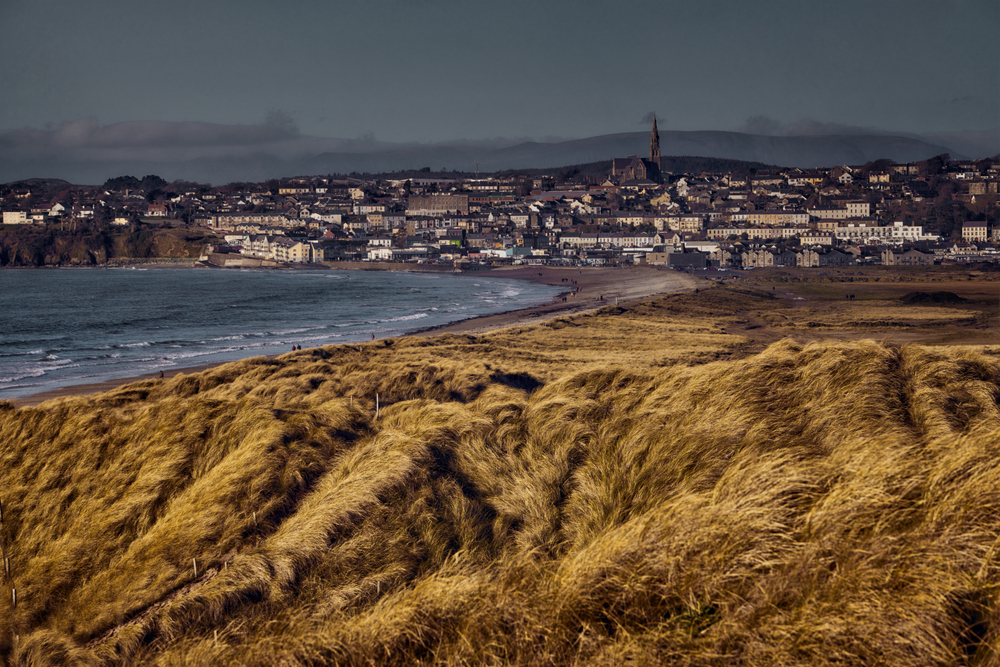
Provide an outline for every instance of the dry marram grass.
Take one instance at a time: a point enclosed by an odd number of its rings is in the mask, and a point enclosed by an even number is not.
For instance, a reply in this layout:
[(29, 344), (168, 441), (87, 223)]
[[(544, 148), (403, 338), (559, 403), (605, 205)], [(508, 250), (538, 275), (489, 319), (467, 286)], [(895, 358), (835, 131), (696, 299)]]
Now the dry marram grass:
[[(201, 374), (135, 384), (104, 395), (64, 399), (33, 408), (0, 410), (2, 535), (17, 596), (0, 598), (0, 659), (6, 664), (441, 664), (993, 664), (1000, 626), (1000, 412), (1000, 365), (975, 350), (878, 344), (777, 342), (758, 355), (737, 358), (742, 339), (723, 333), (730, 316), (697, 312), (686, 318), (666, 302), (485, 335), (396, 340), (236, 362)], [(726, 359), (706, 364), (681, 363), (682, 356)]]

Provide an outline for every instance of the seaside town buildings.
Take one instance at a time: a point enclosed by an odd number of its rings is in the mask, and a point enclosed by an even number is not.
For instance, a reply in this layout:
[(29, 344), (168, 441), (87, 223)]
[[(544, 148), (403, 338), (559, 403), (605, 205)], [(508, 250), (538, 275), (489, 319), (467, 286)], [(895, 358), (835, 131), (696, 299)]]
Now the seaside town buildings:
[(956, 261), (993, 261), (999, 257), (998, 165), (991, 160), (950, 161), (940, 157), (914, 164), (895, 164), (886, 160), (858, 166), (841, 165), (823, 169), (751, 169), (721, 173), (672, 173), (662, 170), (658, 136), (654, 119), (648, 158), (614, 158), (605, 172), (452, 176), (423, 171), (383, 178), (315, 176), (217, 187), (165, 182), (154, 190), (74, 187), (49, 195), (23, 184), (7, 185), (0, 191), (4, 230), (40, 225), (63, 231), (88, 225), (124, 229), (178, 224), (205, 230), (218, 240), (205, 250), (209, 261), (229, 266), (336, 261), (437, 262), (455, 266), (514, 263), (605, 264), (643, 263), (679, 268), (825, 267), (858, 263), (899, 265)]

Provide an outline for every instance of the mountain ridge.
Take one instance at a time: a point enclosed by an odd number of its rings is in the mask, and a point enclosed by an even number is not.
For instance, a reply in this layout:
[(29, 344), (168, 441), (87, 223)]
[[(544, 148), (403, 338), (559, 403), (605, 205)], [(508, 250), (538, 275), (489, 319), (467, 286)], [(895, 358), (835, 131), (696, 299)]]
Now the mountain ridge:
[[(167, 143), (155, 146), (108, 148), (89, 144), (61, 146), (37, 137), (28, 142), (23, 134), (0, 133), (0, 181), (7, 182), (36, 177), (53, 177), (79, 183), (98, 183), (121, 174), (156, 173), (169, 180), (183, 179), (218, 184), (236, 181), (258, 181), (298, 175), (336, 173), (381, 173), (429, 167), (434, 171), (490, 172), (528, 168), (555, 168), (648, 153), (648, 132), (619, 133), (552, 142), (528, 141), (511, 144), (505, 141), (449, 142), (426, 144), (344, 140), (303, 136), (259, 143), (207, 147), (203, 150)], [(884, 157), (897, 162), (914, 162), (947, 153), (958, 160), (996, 155), (992, 131), (954, 136), (966, 151), (955, 151), (953, 146), (901, 134), (854, 134), (819, 136), (775, 136), (726, 131), (686, 131), (662, 130), (659, 135), (662, 154), (732, 159), (801, 168), (829, 167), (846, 164), (859, 165)], [(983, 142), (979, 154), (968, 154), (977, 137)]]

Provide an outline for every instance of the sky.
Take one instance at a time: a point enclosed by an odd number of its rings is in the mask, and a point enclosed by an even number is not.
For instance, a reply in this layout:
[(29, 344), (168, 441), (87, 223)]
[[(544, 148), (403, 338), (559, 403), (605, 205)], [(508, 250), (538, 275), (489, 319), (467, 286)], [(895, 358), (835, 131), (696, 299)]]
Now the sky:
[[(1000, 8), (998, 0), (683, 0), (527, 0), (368, 0), (364, 2), (280, 0), (0, 0), (0, 131), (29, 129), (58, 134), (60, 142), (141, 141), (170, 123), (185, 121), (244, 127), (227, 130), (250, 142), (280, 133), (393, 142), (423, 142), (509, 138), (576, 138), (648, 129), (649, 114), (655, 113), (661, 130), (739, 130), (773, 134), (828, 132), (845, 126), (895, 132), (947, 132), (990, 129), (1000, 125)], [(185, 140), (211, 142), (211, 127)]]

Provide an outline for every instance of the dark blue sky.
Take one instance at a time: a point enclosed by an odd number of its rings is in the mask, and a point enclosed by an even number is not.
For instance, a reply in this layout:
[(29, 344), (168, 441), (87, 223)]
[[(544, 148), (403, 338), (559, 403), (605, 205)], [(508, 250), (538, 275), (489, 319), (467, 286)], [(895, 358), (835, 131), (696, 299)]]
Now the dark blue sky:
[(289, 119), (307, 136), (426, 141), (504, 137), (580, 137), (645, 129), (644, 116), (656, 111), (662, 129), (750, 129), (779, 133), (841, 125), (911, 132), (978, 130), (1000, 125), (1000, 4), (995, 0), (696, 1), (551, 1), (371, 0), (364, 2), (225, 0), (1, 0), (0, 5), (0, 51), (4, 104), (0, 106), (0, 131), (20, 128), (57, 129), (64, 123), (89, 118), (104, 126), (125, 121), (199, 121), (223, 124), (261, 124), (271, 111), (273, 119)]

